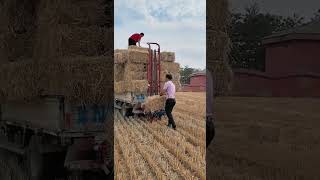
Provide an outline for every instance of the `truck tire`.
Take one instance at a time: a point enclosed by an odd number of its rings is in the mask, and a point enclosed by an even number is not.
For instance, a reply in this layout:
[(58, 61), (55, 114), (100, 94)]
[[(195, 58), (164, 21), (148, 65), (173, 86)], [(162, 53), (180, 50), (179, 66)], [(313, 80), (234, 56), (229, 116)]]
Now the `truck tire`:
[(30, 141), (29, 146), (27, 150), (27, 159), (26, 157), (27, 163), (26, 161), (29, 172), (30, 178), (32, 180), (40, 180), (42, 179), (43, 171), (42, 166), (43, 168), (43, 156), (40, 152), (39, 146), (40, 141), (39, 143), (38, 137), (34, 136), (30, 138)]

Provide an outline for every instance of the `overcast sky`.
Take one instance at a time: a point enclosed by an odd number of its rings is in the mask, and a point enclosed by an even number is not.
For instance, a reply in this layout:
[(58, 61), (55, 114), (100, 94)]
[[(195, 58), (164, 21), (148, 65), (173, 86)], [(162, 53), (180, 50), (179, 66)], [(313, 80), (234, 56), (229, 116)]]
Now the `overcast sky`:
[(183, 66), (187, 65), (194, 68), (205, 68), (206, 60), (206, 30), (205, 28), (206, 20), (205, 16), (206, 0), (158, 0), (154, 1), (146, 0), (115, 0), (115, 34), (115, 48), (127, 48), (128, 44), (128, 39), (131, 34), (136, 33), (144, 32), (145, 36), (143, 37), (141, 45), (147, 47), (146, 42), (158, 42), (161, 46), (162, 51), (172, 51), (176, 53), (176, 60)]
[(257, 2), (260, 6), (262, 11), (264, 12), (268, 12), (280, 15), (286, 16), (293, 15), (293, 13), (296, 13), (302, 16), (309, 18), (313, 15), (313, 13), (320, 9), (320, 0), (230, 0), (231, 3), (234, 10), (240, 10), (248, 4), (252, 2)]

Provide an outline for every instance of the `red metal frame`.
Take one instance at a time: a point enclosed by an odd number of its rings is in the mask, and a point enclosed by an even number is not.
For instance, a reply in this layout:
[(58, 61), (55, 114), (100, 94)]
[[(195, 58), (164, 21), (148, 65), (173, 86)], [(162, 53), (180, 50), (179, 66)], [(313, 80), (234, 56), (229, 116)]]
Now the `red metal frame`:
[(157, 85), (158, 88), (156, 89), (158, 90), (157, 94), (161, 93), (160, 92), (160, 80), (161, 68), (160, 63), (161, 59), (160, 52), (160, 45), (157, 43), (147, 43), (149, 47), (149, 56), (148, 63), (147, 78), (150, 86), (148, 88), (148, 93), (150, 96), (151, 92), (151, 91), (154, 87), (153, 88), (152, 78), (153, 74), (152, 69), (153, 60), (152, 56), (153, 50), (151, 49), (151, 45), (157, 45), (158, 47), (158, 53), (157, 63), (158, 74)]

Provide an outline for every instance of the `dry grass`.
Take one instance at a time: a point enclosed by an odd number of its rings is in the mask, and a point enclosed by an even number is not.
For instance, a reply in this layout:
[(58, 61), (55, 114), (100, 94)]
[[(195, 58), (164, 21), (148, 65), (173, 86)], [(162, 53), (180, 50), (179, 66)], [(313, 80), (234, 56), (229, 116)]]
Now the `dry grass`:
[[(177, 126), (177, 132), (166, 127), (167, 122), (166, 118), (161, 121), (150, 123), (140, 120), (131, 118), (124, 120), (122, 116), (118, 113), (116, 114), (115, 125), (115, 175), (115, 179), (205, 179), (205, 114), (196, 113), (192, 103), (195, 103), (200, 112), (204, 112), (205, 106), (205, 93), (177, 93), (177, 103), (173, 113)], [(181, 113), (180, 109), (185, 109)], [(186, 110), (190, 114), (185, 114)]]
[(294, 98), (253, 98), (223, 97), (217, 98), (215, 106), (216, 116), (216, 136), (213, 144), (211, 144), (207, 152), (207, 157), (208, 179), (225, 180), (250, 179), (267, 180), (272, 179), (276, 180), (289, 179), (303, 179), (314, 180), (319, 179), (320, 175), (319, 170), (320, 163), (318, 156), (320, 149), (320, 135), (319, 131), (320, 127), (320, 112), (317, 110), (320, 105), (320, 99)]

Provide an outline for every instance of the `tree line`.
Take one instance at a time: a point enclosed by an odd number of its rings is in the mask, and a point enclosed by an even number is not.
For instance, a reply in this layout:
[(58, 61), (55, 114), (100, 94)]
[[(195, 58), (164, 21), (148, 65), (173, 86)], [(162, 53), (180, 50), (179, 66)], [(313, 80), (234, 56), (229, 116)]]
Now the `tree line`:
[(261, 43), (262, 39), (267, 36), (280, 31), (284, 31), (312, 22), (320, 21), (320, 9), (315, 13), (311, 19), (306, 19), (306, 18), (295, 13), (291, 16), (283, 16), (267, 13), (262, 13), (258, 4), (257, 3), (253, 3), (245, 8), (244, 12), (241, 13), (231, 12), (231, 21), (230, 25), (228, 29), (232, 44), (229, 60), (233, 68), (240, 68), (257, 70), (261, 71), (265, 71), (265, 51)]

